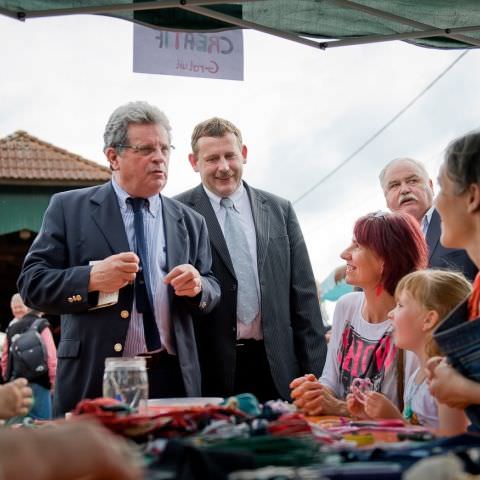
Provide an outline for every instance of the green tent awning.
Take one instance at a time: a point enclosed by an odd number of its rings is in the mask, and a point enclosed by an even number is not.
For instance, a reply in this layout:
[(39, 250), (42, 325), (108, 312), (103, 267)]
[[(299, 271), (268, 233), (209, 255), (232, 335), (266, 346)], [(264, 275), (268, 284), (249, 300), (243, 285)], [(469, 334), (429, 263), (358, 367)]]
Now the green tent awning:
[(39, 231), (42, 221), (43, 215), (48, 205), (52, 192), (45, 192), (23, 193), (19, 192), (0, 192), (0, 235), (6, 234), (22, 230), (30, 230), (35, 232)]
[(108, 15), (163, 29), (182, 30), (213, 30), (233, 28), (247, 28), (254, 29), (323, 49), (347, 45), (395, 40), (403, 40), (422, 46), (438, 48), (471, 48), (480, 46), (480, 2), (476, 0), (267, 0), (222, 0), (152, 0), (148, 1), (128, 0), (0, 0), (0, 13), (21, 20), (46, 16), (88, 13)]

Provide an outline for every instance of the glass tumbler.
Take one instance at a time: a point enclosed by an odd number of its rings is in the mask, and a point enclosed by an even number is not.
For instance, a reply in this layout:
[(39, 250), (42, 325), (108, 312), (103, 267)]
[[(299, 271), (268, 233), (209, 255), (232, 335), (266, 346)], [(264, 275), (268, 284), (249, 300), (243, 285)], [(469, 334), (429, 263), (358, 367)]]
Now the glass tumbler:
[(148, 380), (145, 361), (145, 358), (139, 357), (109, 357), (105, 359), (105, 367), (103, 381), (103, 396), (116, 399), (120, 401), (136, 411), (146, 412), (147, 408), (148, 392)]

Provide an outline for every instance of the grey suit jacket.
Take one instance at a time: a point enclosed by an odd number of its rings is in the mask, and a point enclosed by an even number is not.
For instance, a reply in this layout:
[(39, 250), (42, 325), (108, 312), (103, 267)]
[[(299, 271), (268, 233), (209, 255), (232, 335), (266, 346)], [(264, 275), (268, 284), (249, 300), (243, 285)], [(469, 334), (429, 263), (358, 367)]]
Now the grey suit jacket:
[[(83, 398), (94, 398), (102, 395), (102, 380), (105, 357), (120, 356), (126, 338), (133, 301), (133, 286), (126, 286), (119, 291), (119, 302), (111, 307), (89, 310), (96, 302), (98, 295), (87, 292), (90, 270), (89, 261), (103, 259), (113, 254), (130, 250), (116, 195), (110, 182), (101, 186), (65, 192), (53, 196), (44, 217), (42, 226), (26, 257), (18, 282), (20, 292), (27, 305), (44, 312), (61, 315), (61, 339), (57, 350), (58, 361), (55, 396), (55, 412), (61, 414), (70, 410)], [(200, 299), (177, 298), (169, 286), (171, 318), (178, 355), (187, 395), (200, 395), (200, 371), (191, 313), (199, 314), (208, 313), (219, 300), (220, 290), (217, 282), (211, 273), (211, 254), (206, 225), (202, 217), (174, 200), (162, 197), (162, 203), (167, 249), (167, 261), (169, 270), (177, 265), (189, 263), (195, 266), (202, 276), (202, 294)]]
[[(258, 269), (261, 297), (261, 308), (262, 326), (266, 351), (275, 385), (283, 398), (289, 399), (289, 382), (294, 378), (305, 373), (321, 374), (326, 357), (326, 345), (314, 278), (306, 247), (297, 218), (290, 202), (264, 191), (252, 188), (245, 184), (250, 200), (256, 232)], [(237, 281), (226, 243), (214, 211), (203, 187), (200, 185), (175, 197), (204, 216), (207, 223), (212, 249), (212, 271), (220, 283), (222, 294), (221, 301), (204, 322), (196, 324), (197, 339), (202, 369), (202, 390), (205, 395), (231, 395), (233, 390), (235, 363)]]
[(426, 239), (429, 251), (429, 267), (452, 270), (461, 272), (472, 282), (478, 270), (478, 269), (469, 257), (465, 250), (448, 248), (442, 246), (440, 242), (441, 230), (441, 220), (439, 214), (435, 208), (432, 214), (427, 232)]

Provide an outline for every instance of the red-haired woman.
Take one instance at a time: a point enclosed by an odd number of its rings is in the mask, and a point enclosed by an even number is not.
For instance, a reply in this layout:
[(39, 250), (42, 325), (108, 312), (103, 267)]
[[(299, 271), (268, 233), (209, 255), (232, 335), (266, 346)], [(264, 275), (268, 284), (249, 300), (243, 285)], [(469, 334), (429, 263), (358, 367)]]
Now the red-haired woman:
[(397, 387), (397, 383), (403, 383), (403, 362), (399, 365), (397, 351), (392, 339), (392, 324), (386, 314), (395, 307), (394, 292), (398, 281), (407, 274), (415, 270), (425, 268), (427, 264), (427, 246), (417, 221), (408, 214), (377, 212), (362, 217), (355, 223), (352, 243), (340, 256), (347, 262), (346, 282), (364, 290), (345, 295), (337, 302), (333, 320), (332, 335), (322, 376), (318, 380), (310, 373), (291, 382), (291, 395), (296, 406), (309, 415), (348, 415), (346, 398), (354, 378), (370, 379), (375, 391), (381, 392), (396, 404), (401, 405), (402, 389)]

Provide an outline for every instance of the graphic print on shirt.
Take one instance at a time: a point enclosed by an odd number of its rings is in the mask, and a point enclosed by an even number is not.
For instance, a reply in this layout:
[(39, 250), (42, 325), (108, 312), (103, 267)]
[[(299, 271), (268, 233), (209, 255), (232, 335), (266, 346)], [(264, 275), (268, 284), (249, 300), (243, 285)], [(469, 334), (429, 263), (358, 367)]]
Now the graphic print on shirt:
[(349, 322), (347, 322), (343, 331), (340, 346), (338, 352), (339, 374), (345, 395), (349, 392), (349, 388), (354, 378), (369, 378), (373, 384), (373, 390), (379, 392), (387, 370), (394, 367), (397, 351), (392, 338), (392, 329), (390, 328), (386, 331), (380, 339), (372, 340), (366, 338), (358, 334)]

